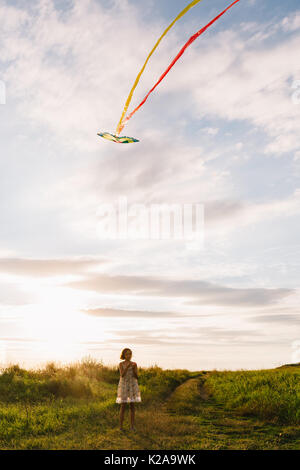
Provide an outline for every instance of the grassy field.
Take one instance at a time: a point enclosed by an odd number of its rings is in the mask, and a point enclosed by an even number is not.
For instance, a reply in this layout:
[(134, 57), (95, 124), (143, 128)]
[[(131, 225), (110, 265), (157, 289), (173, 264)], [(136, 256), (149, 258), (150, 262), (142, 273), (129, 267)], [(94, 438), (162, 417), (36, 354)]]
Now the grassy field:
[(136, 421), (137, 432), (130, 432), (128, 422), (128, 409), (125, 417), (126, 423), (124, 434), (120, 433), (118, 427), (119, 406), (115, 402), (119, 374), (117, 368), (109, 367), (87, 358), (80, 363), (59, 367), (51, 363), (41, 370), (25, 370), (12, 366), (1, 371), (0, 380), (0, 449), (207, 449), (300, 449), (300, 367), (286, 367), (274, 370), (225, 372), (191, 372), (187, 370), (164, 370), (158, 367), (139, 368), (139, 381), (142, 397), (142, 403), (137, 404)]

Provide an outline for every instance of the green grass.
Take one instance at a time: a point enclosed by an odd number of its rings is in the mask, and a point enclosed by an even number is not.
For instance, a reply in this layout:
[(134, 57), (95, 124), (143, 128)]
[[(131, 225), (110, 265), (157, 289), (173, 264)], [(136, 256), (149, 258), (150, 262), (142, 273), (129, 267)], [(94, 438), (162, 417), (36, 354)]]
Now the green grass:
[(223, 404), (228, 409), (236, 409), (241, 415), (248, 416), (256, 416), (262, 419), (280, 423), (293, 424), (300, 424), (300, 367), (295, 369), (285, 368), (276, 370), (252, 371), (224, 372), (215, 372), (210, 375), (207, 381), (207, 385), (218, 402)]
[(0, 376), (0, 449), (294, 449), (300, 449), (300, 389), (299, 382), (300, 368), (285, 368), (261, 371), (191, 372), (187, 370), (165, 370), (158, 367), (139, 368), (139, 383), (143, 401), (136, 406), (137, 433), (131, 433), (128, 428), (128, 409), (125, 417), (127, 430), (126, 434), (120, 434), (118, 427), (119, 406), (115, 402), (119, 373), (117, 367), (108, 367), (91, 359), (87, 359), (82, 362), (63, 367), (50, 364), (39, 370), (25, 370), (15, 366), (4, 369)]

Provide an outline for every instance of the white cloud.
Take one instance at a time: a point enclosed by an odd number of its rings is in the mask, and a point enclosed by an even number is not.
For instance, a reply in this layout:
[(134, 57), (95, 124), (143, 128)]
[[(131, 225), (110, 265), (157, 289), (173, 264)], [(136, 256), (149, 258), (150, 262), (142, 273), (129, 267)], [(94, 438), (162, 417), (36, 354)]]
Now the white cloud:
[(202, 128), (201, 131), (208, 134), (209, 135), (214, 135), (218, 134), (219, 130), (218, 128), (208, 127), (204, 127), (206, 128)]
[[(49, 125), (55, 132), (78, 148), (92, 150), (98, 148), (96, 133), (101, 125), (106, 129), (114, 129), (131, 82), (153, 40), (154, 33), (160, 31), (160, 25), (153, 24), (151, 30), (146, 28), (134, 7), (126, 1), (107, 11), (93, 0), (83, 0), (74, 4), (74, 8), (65, 15), (55, 9), (51, 0), (40, 0), (30, 14), (12, 7), (1, 6), (0, 17), (8, 14), (8, 26), (0, 34), (5, 52), (1, 60), (9, 63), (5, 76), (11, 93), (19, 98), (20, 108), (25, 115), (41, 123)], [(240, 30), (222, 32), (208, 38), (204, 36), (184, 57), (181, 62), (161, 85), (159, 93), (177, 93), (177, 108), (191, 94), (195, 102), (197, 117), (209, 116), (230, 120), (246, 120), (265, 131), (271, 142), (264, 149), (268, 153), (282, 153), (296, 148), (299, 131), (299, 111), (291, 102), (291, 92), (287, 80), (297, 72), (300, 36), (287, 37), (280, 42), (264, 45), (264, 38), (251, 35), (251, 28), (264, 30), (266, 25), (253, 23), (247, 37), (243, 37), (247, 23), (243, 23)], [(147, 70), (138, 93), (153, 82), (153, 74), (160, 72), (169, 60), (170, 48), (181, 42), (173, 31), (166, 46), (163, 42), (159, 52)], [(283, 27), (296, 30), (299, 14), (294, 17), (287, 17), (282, 22)], [(213, 136), (216, 132), (216, 128), (209, 127), (205, 130)], [(143, 124), (144, 117), (141, 113), (136, 125)], [(120, 15), (119, 8), (126, 11), (126, 15)]]
[[(300, 128), (299, 109), (292, 103), (292, 91), (290, 81), (291, 77), (297, 78), (299, 73), (298, 60), (300, 44), (300, 35), (295, 35), (273, 43), (264, 45), (263, 40), (257, 38), (254, 44), (244, 37), (237, 31), (225, 31), (210, 38), (191, 50), (184, 60), (184, 75), (177, 70), (169, 76), (168, 91), (187, 93), (191, 95), (199, 117), (221, 118), (227, 120), (239, 120), (248, 122), (264, 131), (269, 139), (269, 143), (265, 149), (266, 153), (279, 154), (297, 149), (299, 145), (298, 137)], [(265, 25), (261, 24), (262, 30)]]
[(298, 152), (295, 152), (294, 157), (294, 161), (299, 161), (300, 159), (300, 151), (296, 151)]
[[(164, 22), (140, 15), (133, 2), (118, 0), (108, 10), (95, 0), (80, 0), (67, 12), (55, 10), (52, 0), (28, 1), (24, 10), (2, 4), (0, 8), (2, 54), (0, 59), (1, 77), (7, 83), (9, 106), (3, 107), (3, 124), (17, 125), (21, 116), (23, 126), (14, 140), (3, 126), (5, 160), (1, 158), (1, 246), (2, 268), (21, 279), (23, 284), (3, 282), (0, 286), (0, 299), (5, 314), (13, 314), (23, 307), (30, 317), (32, 309), (41, 323), (46, 319), (50, 324), (53, 310), (63, 317), (67, 309), (71, 319), (76, 308), (98, 309), (98, 313), (121, 311), (135, 312), (136, 320), (140, 312), (177, 312), (182, 306), (179, 298), (153, 298), (122, 292), (122, 299), (113, 291), (102, 296), (92, 292), (80, 293), (65, 287), (58, 288), (48, 276), (78, 276), (81, 271), (94, 269), (88, 255), (106, 256), (112, 263), (104, 266), (100, 281), (107, 278), (109, 272), (117, 278), (135, 276), (140, 281), (145, 277), (168, 276), (176, 292), (180, 281), (192, 280), (209, 287), (207, 296), (199, 297), (200, 305), (184, 305), (186, 312), (207, 316), (207, 326), (219, 327), (226, 323), (229, 332), (214, 329), (217, 336), (232, 339), (231, 332), (236, 327), (242, 333), (250, 326), (240, 319), (258, 294), (258, 300), (273, 299), (272, 292), (262, 290), (277, 287), (273, 294), (280, 304), (277, 308), (274, 301), (259, 314), (275, 314), (280, 308), (289, 312), (289, 328), (296, 316), (297, 293), (284, 299), (280, 288), (290, 289), (297, 283), (297, 253), (293, 246), (287, 260), (288, 233), (278, 249), (261, 258), (257, 248), (262, 237), (254, 232), (258, 224), (271, 220), (284, 221), (286, 217), (299, 215), (299, 189), (291, 186), (289, 196), (274, 196), (261, 188), (259, 197), (253, 191), (255, 174), (249, 160), (254, 153), (278, 156), (292, 150), (295, 162), (299, 160), (299, 107), (293, 105), (291, 83), (299, 77), (299, 15), (292, 15), (277, 23), (244, 22), (230, 30), (204, 35), (183, 57), (126, 131), (141, 138), (139, 145), (126, 147), (98, 141), (96, 134), (99, 130), (114, 130), (130, 86), (150, 47), (163, 28)], [(99, 203), (114, 202), (124, 193), (130, 202), (169, 203), (205, 202), (208, 248), (201, 253), (196, 245), (190, 249), (179, 243), (149, 242), (116, 244), (97, 240), (96, 215)], [(162, 44), (147, 68), (134, 99), (136, 103), (150, 87), (182, 44), (187, 30), (179, 25)], [(79, 331), (85, 328), (87, 340), (103, 331), (103, 324), (91, 315), (84, 315)], [(274, 342), (282, 341), (276, 357), (280, 359), (289, 336), (269, 317)], [(232, 364), (234, 354), (214, 345), (210, 352), (217, 364)], [(239, 252), (239, 227), (253, 228), (242, 241), (256, 246), (251, 252)], [(146, 342), (152, 348), (153, 341), (145, 335), (132, 341), (143, 342), (140, 353), (147, 357)], [(245, 345), (245, 355), (238, 359), (239, 364), (251, 364), (254, 359)], [(179, 358), (174, 348), (169, 354), (186, 367), (185, 350)], [(70, 262), (68, 256), (84, 252), (82, 262)], [(263, 338), (255, 360), (259, 362), (267, 343)], [(166, 318), (161, 330), (167, 332), (171, 318)], [(249, 172), (249, 188), (243, 186), (248, 168)], [(239, 123), (247, 126), (244, 139)], [(199, 348), (195, 358), (208, 350)], [(273, 362), (274, 346), (268, 350)], [(224, 286), (215, 291), (209, 286)], [(267, 165), (262, 170), (269, 177)], [(263, 133), (268, 139), (259, 142)], [(276, 161), (280, 178), (280, 162)], [(15, 103), (19, 110), (13, 115)], [(112, 354), (104, 340), (103, 346)], [(66, 333), (71, 324), (66, 321)], [(189, 328), (183, 321), (181, 328)]]
[[(89, 0), (74, 3), (74, 8), (65, 15), (55, 9), (52, 0), (41, 0), (35, 6), (24, 22), (24, 11), (12, 8), (8, 10), (19, 28), (0, 33), (5, 53), (1, 59), (8, 62), (5, 76), (11, 95), (18, 98), (20, 109), (24, 115), (38, 123), (46, 124), (60, 136), (73, 142), (77, 148), (92, 149), (99, 148), (96, 134), (101, 124), (106, 128), (114, 127), (129, 86), (128, 77), (132, 77), (147, 47), (147, 33), (139, 23), (135, 10), (131, 8), (126, 0), (107, 11), (97, 2)], [(120, 14), (120, 8), (126, 11), (126, 15)], [(6, 11), (6, 7), (2, 7), (2, 16)], [(153, 36), (149, 31), (148, 40)]]
[(284, 18), (281, 23), (283, 31), (295, 31), (299, 29), (300, 29), (300, 11), (298, 11)]
[(207, 204), (206, 217), (206, 223), (207, 231), (215, 231), (222, 234), (233, 232), (240, 227), (254, 225), (262, 221), (285, 217), (289, 217), (295, 215), (299, 215), (300, 211), (300, 189), (296, 189), (288, 198), (275, 200), (275, 199), (265, 202), (256, 202), (241, 203), (230, 201), (216, 201)]

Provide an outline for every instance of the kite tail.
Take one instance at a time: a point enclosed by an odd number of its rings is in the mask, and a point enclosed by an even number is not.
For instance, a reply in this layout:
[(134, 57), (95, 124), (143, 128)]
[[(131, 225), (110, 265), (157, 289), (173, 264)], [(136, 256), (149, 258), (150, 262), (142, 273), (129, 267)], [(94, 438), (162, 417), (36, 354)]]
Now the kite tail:
[(119, 132), (121, 132), (125, 125), (132, 117), (144, 104), (147, 100), (149, 96), (155, 89), (160, 83), (183, 54), (187, 48), (215, 22), (237, 3), (241, 0), (236, 0), (231, 4), (205, 26), (202, 28), (190, 38), (182, 48), (166, 70), (140, 103), (121, 123), (119, 127)]
[(181, 18), (192, 8), (202, 0), (194, 0), (186, 6), (177, 16), (172, 22), (165, 30), (155, 44), (153, 48), (147, 57), (146, 60), (137, 76), (133, 86), (129, 94), (124, 107), (120, 120), (117, 127), (116, 134), (117, 136), (123, 128), (122, 123), (129, 106), (132, 99), (133, 94), (139, 82), (141, 75), (142, 75), (149, 60), (160, 43), (164, 37), (177, 21)]

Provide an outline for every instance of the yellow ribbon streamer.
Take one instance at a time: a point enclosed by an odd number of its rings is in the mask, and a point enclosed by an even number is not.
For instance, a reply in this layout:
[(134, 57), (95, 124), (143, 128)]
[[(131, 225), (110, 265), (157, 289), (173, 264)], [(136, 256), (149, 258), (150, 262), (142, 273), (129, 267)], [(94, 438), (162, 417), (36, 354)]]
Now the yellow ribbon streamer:
[(122, 129), (123, 120), (132, 99), (133, 94), (139, 82), (141, 76), (144, 71), (147, 64), (150, 58), (164, 37), (176, 22), (181, 18), (192, 8), (202, 0), (194, 0), (186, 6), (177, 16), (172, 22), (165, 30), (158, 40), (153, 48), (147, 57), (145, 62), (143, 66), (138, 74), (136, 78), (133, 86), (129, 94), (124, 107), (121, 117), (116, 130), (116, 135), (118, 135)]

